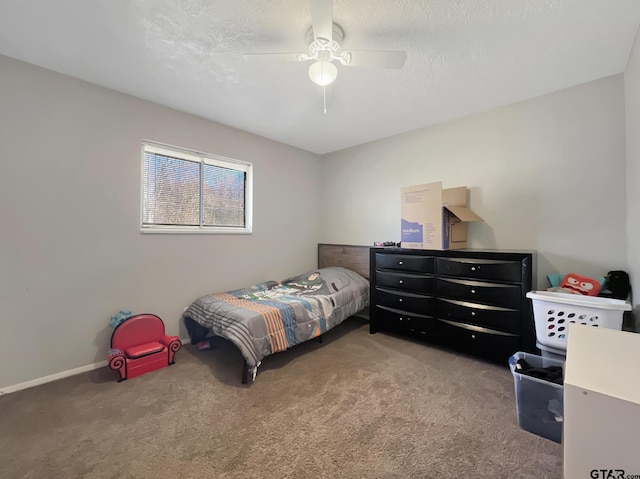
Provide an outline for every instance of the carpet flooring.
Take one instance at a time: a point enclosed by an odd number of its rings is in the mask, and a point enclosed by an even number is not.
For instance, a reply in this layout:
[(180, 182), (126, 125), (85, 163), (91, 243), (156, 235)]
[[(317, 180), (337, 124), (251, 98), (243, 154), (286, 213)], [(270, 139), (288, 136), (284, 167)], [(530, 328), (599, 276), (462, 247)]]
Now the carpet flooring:
[(212, 350), (200, 351), (187, 344), (177, 353), (175, 365), (117, 384), (114, 372), (105, 368), (0, 397), (0, 475), (3, 479), (26, 478), (217, 478), (506, 478), (562, 478), (562, 446), (518, 428), (513, 378), (507, 367), (386, 333), (368, 334), (368, 323), (352, 317), (317, 341), (312, 341), (265, 359), (253, 385), (240, 384), (242, 356), (229, 342), (215, 338)]

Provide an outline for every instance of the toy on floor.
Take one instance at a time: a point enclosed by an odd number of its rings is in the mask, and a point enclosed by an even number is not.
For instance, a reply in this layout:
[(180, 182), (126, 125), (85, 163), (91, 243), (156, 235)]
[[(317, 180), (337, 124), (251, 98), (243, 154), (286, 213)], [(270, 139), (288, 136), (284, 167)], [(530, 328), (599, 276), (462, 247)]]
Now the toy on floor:
[(181, 342), (177, 336), (165, 336), (165, 329), (163, 321), (157, 316), (152, 314), (139, 314), (127, 318), (117, 325), (112, 335), (108, 361), (109, 367), (119, 374), (118, 382), (138, 376), (156, 370), (174, 363), (175, 354), (181, 347)]
[(207, 339), (206, 339), (195, 344), (198, 350), (208, 350), (212, 348), (212, 346), (209, 340)]
[(112, 316), (111, 317), (109, 324), (110, 327), (115, 328), (121, 323), (125, 320), (129, 318), (133, 315), (131, 311), (127, 310), (120, 310), (119, 312)]

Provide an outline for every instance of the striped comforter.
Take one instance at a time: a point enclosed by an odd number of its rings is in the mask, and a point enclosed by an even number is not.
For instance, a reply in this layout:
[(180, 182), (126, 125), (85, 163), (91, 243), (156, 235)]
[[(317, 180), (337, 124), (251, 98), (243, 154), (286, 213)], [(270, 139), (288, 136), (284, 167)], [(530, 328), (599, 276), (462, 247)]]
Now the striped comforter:
[(211, 294), (200, 297), (189, 306), (183, 316), (209, 329), (216, 335), (227, 339), (238, 347), (245, 359), (250, 372), (254, 375), (261, 361), (265, 357), (316, 337), (341, 323), (345, 319), (364, 309), (369, 303), (369, 282), (359, 274), (344, 268), (332, 267), (315, 270), (296, 277), (280, 281), (269, 281), (244, 289)]

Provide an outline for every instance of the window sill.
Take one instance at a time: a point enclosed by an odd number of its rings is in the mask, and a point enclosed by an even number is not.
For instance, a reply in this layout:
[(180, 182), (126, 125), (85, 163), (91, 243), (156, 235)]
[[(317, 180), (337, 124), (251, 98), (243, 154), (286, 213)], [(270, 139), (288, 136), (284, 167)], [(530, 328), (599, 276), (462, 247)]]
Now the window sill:
[(248, 228), (229, 229), (227, 228), (182, 228), (160, 227), (145, 227), (139, 229), (140, 233), (147, 234), (234, 234), (238, 235), (243, 234), (252, 234), (252, 229)]

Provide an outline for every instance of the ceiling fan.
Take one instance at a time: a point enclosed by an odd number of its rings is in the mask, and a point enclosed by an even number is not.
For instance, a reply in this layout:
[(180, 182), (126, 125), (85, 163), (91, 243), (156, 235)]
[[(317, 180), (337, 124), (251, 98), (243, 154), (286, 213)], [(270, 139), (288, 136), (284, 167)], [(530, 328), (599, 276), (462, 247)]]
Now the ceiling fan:
[(343, 51), (341, 45), (344, 38), (344, 33), (341, 27), (333, 22), (333, 0), (310, 0), (311, 19), (312, 24), (307, 33), (308, 49), (305, 53), (247, 53), (243, 55), (246, 60), (259, 59), (269, 59), (304, 62), (313, 61), (309, 68), (309, 77), (316, 84), (323, 87), (333, 83), (337, 77), (338, 71), (334, 61), (344, 66), (388, 68), (389, 69), (399, 69), (404, 65), (406, 58), (406, 51), (366, 51), (355, 50)]

